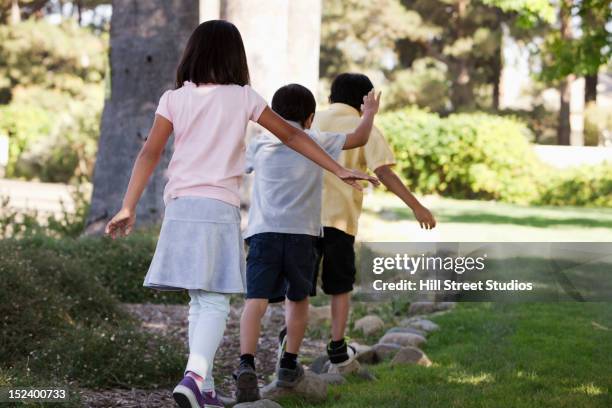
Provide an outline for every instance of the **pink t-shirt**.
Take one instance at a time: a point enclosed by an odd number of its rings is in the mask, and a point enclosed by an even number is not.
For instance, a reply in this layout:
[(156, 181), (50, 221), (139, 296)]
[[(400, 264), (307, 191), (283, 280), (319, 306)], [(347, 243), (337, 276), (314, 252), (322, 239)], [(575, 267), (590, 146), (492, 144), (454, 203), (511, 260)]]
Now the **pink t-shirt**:
[(266, 101), (249, 86), (229, 85), (203, 85), (199, 86), (187, 81), (181, 88), (164, 92), (160, 100), (156, 113), (172, 122), (174, 130), (174, 152), (169, 165), (167, 174), (168, 178), (164, 193), (164, 201), (181, 196), (201, 196), (220, 200), (235, 206), (240, 206), (239, 190), (245, 166), (245, 142), (246, 128), (249, 120), (257, 121), (267, 105)]

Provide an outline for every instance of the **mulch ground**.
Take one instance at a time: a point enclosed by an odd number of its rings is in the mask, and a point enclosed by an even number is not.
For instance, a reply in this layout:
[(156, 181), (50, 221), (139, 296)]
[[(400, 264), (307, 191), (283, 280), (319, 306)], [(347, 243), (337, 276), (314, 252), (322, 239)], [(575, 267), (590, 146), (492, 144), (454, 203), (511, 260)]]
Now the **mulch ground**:
[[(86, 407), (102, 408), (115, 407), (129, 408), (142, 407), (152, 408), (165, 407), (176, 407), (171, 395), (171, 388), (147, 390), (138, 389), (82, 390), (82, 396)], [(187, 319), (188, 307), (180, 305), (124, 304), (125, 308), (142, 322), (142, 330), (178, 339), (187, 345), (188, 338), (187, 327)], [(225, 334), (215, 359), (214, 376), (218, 392), (224, 395), (232, 395), (234, 389), (231, 374), (236, 367), (239, 354), (239, 322), (242, 305), (237, 305), (232, 307)], [(257, 356), (257, 367), (260, 385), (268, 383), (275, 369), (278, 333), (284, 324), (284, 311), (282, 305), (271, 305), (262, 323), (262, 335), (259, 342)], [(325, 349), (324, 341), (305, 338), (300, 356), (313, 357), (320, 355)]]

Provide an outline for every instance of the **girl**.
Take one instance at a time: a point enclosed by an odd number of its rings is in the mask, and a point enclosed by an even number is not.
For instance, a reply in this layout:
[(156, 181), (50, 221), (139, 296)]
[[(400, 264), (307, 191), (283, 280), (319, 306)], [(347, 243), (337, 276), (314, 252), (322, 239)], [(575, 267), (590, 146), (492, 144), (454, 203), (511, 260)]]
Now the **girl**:
[(359, 172), (343, 168), (329, 156), (308, 136), (276, 115), (249, 85), (249, 72), (241, 35), (234, 25), (226, 21), (216, 20), (202, 23), (190, 37), (177, 71), (176, 89), (164, 93), (160, 99), (152, 129), (136, 160), (121, 209), (107, 224), (106, 231), (112, 238), (130, 233), (135, 222), (135, 210), (139, 199), (161, 156), (171, 132), (175, 133), (174, 152), (168, 167), (168, 180), (164, 193), (166, 208), (157, 248), (143, 285), (160, 290), (188, 290), (190, 295), (189, 324), (189, 356), (184, 377), (172, 392), (180, 408), (222, 407), (213, 388), (212, 367), (215, 354), (223, 335), (229, 311), (229, 294), (245, 292), (245, 265), (240, 227), (239, 192), (244, 166), (244, 142), (248, 120), (258, 122), (286, 144), (354, 187), (360, 189), (359, 179), (377, 183), (376, 179)]

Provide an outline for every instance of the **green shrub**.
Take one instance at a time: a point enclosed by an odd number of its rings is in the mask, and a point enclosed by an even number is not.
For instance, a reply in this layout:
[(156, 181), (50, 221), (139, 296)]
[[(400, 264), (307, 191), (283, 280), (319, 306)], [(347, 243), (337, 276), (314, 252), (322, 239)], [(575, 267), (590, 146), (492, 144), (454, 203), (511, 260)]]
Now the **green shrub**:
[(575, 206), (598, 207), (612, 207), (612, 163), (604, 163), (599, 165), (583, 166), (559, 172), (552, 176), (543, 191), (538, 203), (545, 205), (565, 206), (566, 205)]
[(67, 252), (57, 250), (45, 236), (19, 240), (11, 239), (0, 241), (0, 322), (2, 333), (0, 340), (0, 366), (3, 370), (32, 371), (39, 378), (55, 382), (77, 381), (80, 385), (100, 387), (115, 386), (150, 386), (154, 384), (169, 384), (181, 373), (185, 350), (181, 344), (146, 334), (139, 330), (138, 323), (124, 312), (99, 275), (92, 273), (91, 266), (80, 261)]
[(523, 124), (515, 120), (481, 113), (455, 114), (443, 119), (437, 115), (412, 108), (402, 110), (381, 115), (379, 124), (395, 151), (399, 170), (412, 188), (421, 193), (435, 193), (456, 198), (491, 199), (517, 203), (528, 203), (538, 198), (540, 175), (546, 170), (538, 161), (528, 142), (529, 131)]
[(185, 292), (169, 291), (162, 292), (142, 287), (143, 281), (154, 253), (159, 230), (140, 231), (126, 238), (115, 240), (105, 237), (80, 237), (83, 230), (88, 204), (82, 189), (76, 189), (74, 196), (76, 213), (65, 211), (59, 216), (48, 216), (45, 222), (36, 211), (17, 211), (10, 207), (8, 200), (0, 198), (0, 238), (19, 238), (21, 246), (33, 250), (32, 256), (37, 256), (35, 251), (50, 251), (65, 257), (68, 262), (77, 262), (122, 302), (141, 303), (145, 302), (162, 303), (187, 303), (187, 296)]
[(78, 264), (84, 274), (95, 280), (121, 302), (138, 303), (163, 303), (186, 304), (188, 297), (184, 291), (158, 291), (143, 287), (143, 282), (154, 252), (157, 239), (157, 232), (137, 232), (126, 238), (114, 240), (104, 237), (91, 237), (55, 239), (40, 234), (28, 235), (19, 241), (22, 248), (28, 249), (33, 257), (38, 257), (42, 254), (49, 252), (56, 254), (66, 260), (67, 264)]
[(72, 191), (72, 198), (74, 205), (74, 210), (68, 210), (62, 201), (62, 212), (59, 214), (52, 214), (45, 217), (35, 210), (23, 210), (16, 209), (10, 206), (10, 199), (7, 197), (0, 197), (0, 238), (17, 238), (25, 236), (42, 235), (59, 238), (80, 236), (84, 230), (86, 218), (89, 208), (89, 195), (82, 186), (79, 186)]

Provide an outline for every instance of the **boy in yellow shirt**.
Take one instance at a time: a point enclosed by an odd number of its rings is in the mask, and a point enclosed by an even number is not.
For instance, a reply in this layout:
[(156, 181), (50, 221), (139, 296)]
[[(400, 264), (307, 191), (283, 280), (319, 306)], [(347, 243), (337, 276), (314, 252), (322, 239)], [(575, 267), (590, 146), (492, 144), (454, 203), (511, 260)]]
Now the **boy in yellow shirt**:
[[(323, 292), (331, 296), (332, 338), (326, 349), (331, 363), (331, 370), (340, 371), (354, 360), (355, 350), (345, 342), (345, 332), (350, 306), (350, 296), (356, 276), (354, 243), (358, 228), (358, 220), (362, 210), (363, 193), (344, 184), (326, 172), (324, 178), (322, 214), (322, 223), (324, 227), (324, 235), (321, 241), (321, 249), (322, 265), (321, 272)], [(430, 211), (421, 204), (401, 181), (392, 169), (395, 159), (391, 149), (380, 131), (373, 126), (368, 143), (356, 149), (344, 150), (337, 161), (347, 168), (352, 168), (362, 171), (372, 170), (383, 185), (401, 199), (413, 212), (422, 229), (435, 228), (436, 222)], [(329, 100), (331, 104), (327, 110), (316, 113), (313, 126), (321, 131), (330, 132), (351, 132), (359, 125), (363, 98), (375, 87), (366, 75), (354, 73), (344, 73), (334, 79)]]

